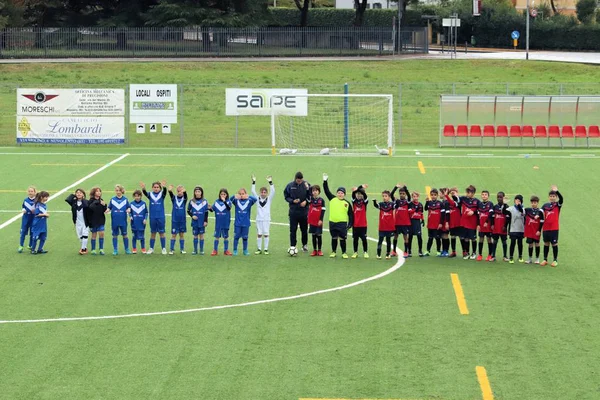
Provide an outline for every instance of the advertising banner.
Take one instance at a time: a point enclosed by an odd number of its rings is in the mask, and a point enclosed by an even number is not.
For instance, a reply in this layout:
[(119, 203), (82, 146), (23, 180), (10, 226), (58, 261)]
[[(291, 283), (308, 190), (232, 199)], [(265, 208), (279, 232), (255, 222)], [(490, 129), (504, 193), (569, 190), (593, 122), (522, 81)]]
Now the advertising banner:
[(61, 117), (33, 116), (17, 116), (17, 143), (44, 143), (67, 144), (123, 144), (125, 141), (124, 117)]
[(17, 115), (24, 116), (80, 116), (84, 115), (107, 116), (123, 116), (125, 113), (125, 93), (124, 89), (44, 89), (20, 89), (17, 89)]
[(178, 90), (177, 85), (147, 84), (132, 84), (130, 87), (130, 123), (162, 123), (173, 124), (177, 123), (177, 98)]
[(226, 91), (226, 115), (230, 116), (247, 115), (271, 115), (272, 108), (276, 109), (278, 114), (282, 115), (299, 116), (308, 116), (308, 106), (307, 97), (296, 97), (309, 94), (307, 89), (228, 89)]

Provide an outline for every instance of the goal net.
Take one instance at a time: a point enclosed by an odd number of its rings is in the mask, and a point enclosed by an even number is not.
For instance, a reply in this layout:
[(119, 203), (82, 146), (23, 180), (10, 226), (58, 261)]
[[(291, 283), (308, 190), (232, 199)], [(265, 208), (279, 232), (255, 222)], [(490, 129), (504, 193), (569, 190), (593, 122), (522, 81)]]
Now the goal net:
[[(394, 147), (393, 122), (393, 95), (327, 94), (308, 94), (295, 96), (294, 110), (272, 106), (271, 111), (271, 128), (273, 152), (281, 154), (309, 153), (324, 154), (367, 153), (374, 154), (391, 155)], [(282, 96), (273, 96), (270, 100), (275, 103), (283, 103)]]

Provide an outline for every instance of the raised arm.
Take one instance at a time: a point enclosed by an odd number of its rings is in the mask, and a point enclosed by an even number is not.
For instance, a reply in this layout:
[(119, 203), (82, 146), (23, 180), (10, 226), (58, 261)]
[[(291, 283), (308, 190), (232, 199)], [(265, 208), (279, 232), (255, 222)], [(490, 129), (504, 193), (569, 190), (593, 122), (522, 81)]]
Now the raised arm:
[(376, 199), (373, 199), (373, 204), (376, 209), (379, 209), (379, 204)]
[(72, 206), (75, 202), (76, 200), (76, 196), (74, 194), (70, 194), (65, 200), (68, 204)]
[(323, 186), (324, 192), (326, 196), (329, 200), (331, 200), (335, 197), (331, 192), (328, 185), (328, 178), (326, 174), (324, 174)]

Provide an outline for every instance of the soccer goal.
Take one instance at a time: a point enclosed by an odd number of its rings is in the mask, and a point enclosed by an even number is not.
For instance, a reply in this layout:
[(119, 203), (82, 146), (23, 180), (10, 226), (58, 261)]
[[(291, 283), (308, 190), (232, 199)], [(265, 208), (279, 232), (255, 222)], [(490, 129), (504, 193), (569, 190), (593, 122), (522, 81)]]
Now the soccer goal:
[[(311, 154), (344, 154), (351, 153), (392, 155), (394, 147), (393, 110), (393, 95), (359, 94), (308, 94), (295, 96), (293, 105), (297, 108), (293, 110), (283, 107), (271, 106), (271, 130), (273, 154), (294, 154), (298, 153)], [(280, 104), (284, 102), (283, 96), (273, 96), (270, 101), (274, 104)]]

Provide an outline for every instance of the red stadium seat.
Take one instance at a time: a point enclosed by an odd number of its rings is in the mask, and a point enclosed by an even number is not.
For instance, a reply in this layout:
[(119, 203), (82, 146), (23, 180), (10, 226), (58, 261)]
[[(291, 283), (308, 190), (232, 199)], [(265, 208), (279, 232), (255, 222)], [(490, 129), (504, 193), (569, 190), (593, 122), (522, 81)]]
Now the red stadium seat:
[(562, 127), (562, 137), (565, 138), (572, 138), (574, 137), (573, 128), (572, 126), (568, 125)]
[(535, 137), (538, 138), (543, 138), (547, 137), (547, 130), (545, 125), (542, 126), (538, 125), (535, 130)]
[(548, 137), (553, 138), (560, 138), (560, 129), (558, 125), (552, 125), (549, 127), (548, 136)]
[(587, 130), (586, 126), (578, 125), (580, 126), (576, 126), (575, 133), (575, 137), (580, 138), (586, 138), (587, 136)]
[(486, 125), (484, 126), (483, 135), (485, 137), (494, 137), (495, 135), (495, 129), (493, 125)]
[(481, 127), (478, 125), (471, 125), (470, 128), (470, 136), (473, 137), (481, 137), (482, 135)]
[(457, 133), (456, 136), (459, 137), (467, 137), (468, 135), (468, 127), (465, 125), (458, 125), (457, 129)]
[(589, 126), (588, 135), (589, 138), (599, 138), (600, 136), (600, 130), (599, 126)]
[(521, 137), (522, 133), (521, 130), (521, 126), (517, 125), (512, 125), (510, 128), (510, 137)]
[(524, 127), (523, 125), (522, 136), (525, 137), (533, 137), (534, 135), (533, 127), (529, 125), (525, 125)]
[(455, 130), (453, 125), (445, 125), (443, 131), (443, 136), (446, 137), (454, 137), (455, 135)]
[(508, 129), (506, 125), (498, 125), (496, 131), (496, 137), (508, 137)]

